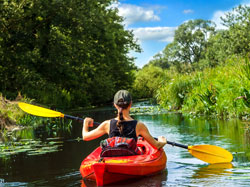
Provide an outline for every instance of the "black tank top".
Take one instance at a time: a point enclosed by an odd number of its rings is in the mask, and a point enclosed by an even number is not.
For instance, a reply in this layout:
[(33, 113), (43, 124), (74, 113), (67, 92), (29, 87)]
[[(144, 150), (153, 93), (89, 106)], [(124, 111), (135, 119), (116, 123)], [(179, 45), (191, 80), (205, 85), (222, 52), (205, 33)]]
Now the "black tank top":
[(118, 128), (116, 125), (117, 121), (116, 119), (111, 119), (110, 123), (110, 127), (109, 136), (110, 138), (116, 136), (121, 137), (134, 138), (137, 142), (136, 130), (137, 120), (125, 121), (122, 122), (123, 128), (123, 132), (121, 135)]

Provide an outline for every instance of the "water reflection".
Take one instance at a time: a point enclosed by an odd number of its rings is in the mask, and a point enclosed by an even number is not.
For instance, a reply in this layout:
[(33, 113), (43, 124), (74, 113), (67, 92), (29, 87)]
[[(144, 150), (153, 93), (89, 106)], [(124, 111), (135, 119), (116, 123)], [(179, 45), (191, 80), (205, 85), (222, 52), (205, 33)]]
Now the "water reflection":
[(231, 163), (222, 163), (220, 164), (211, 164), (207, 166), (201, 167), (196, 170), (194, 170), (193, 178), (209, 178), (213, 177), (214, 178), (219, 177), (223, 175), (225, 175), (229, 176), (233, 173), (229, 169), (233, 168), (233, 164)]
[[(115, 187), (119, 186), (128, 187), (126, 186), (135, 187), (161, 187), (166, 185), (167, 178), (168, 174), (168, 170), (166, 169), (160, 173), (145, 177), (133, 179), (130, 179), (126, 180), (126, 182), (119, 183), (119, 185), (117, 184), (112, 184), (106, 186), (110, 187)], [(85, 180), (81, 180), (81, 187), (91, 187), (96, 186), (95, 182), (87, 180), (83, 179)]]

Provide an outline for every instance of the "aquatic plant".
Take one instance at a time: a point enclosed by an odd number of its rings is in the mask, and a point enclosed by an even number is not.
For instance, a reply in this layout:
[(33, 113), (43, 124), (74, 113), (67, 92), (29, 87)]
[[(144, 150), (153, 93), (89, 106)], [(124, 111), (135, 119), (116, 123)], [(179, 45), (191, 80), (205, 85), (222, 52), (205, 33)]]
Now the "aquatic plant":
[(154, 115), (158, 114), (167, 113), (168, 111), (162, 107), (158, 105), (154, 105), (156, 106), (144, 106), (132, 107), (130, 111), (130, 114), (133, 115)]
[(0, 142), (0, 157), (4, 157), (6, 158), (11, 155), (19, 154), (20, 153), (24, 153), (27, 155), (36, 155), (45, 154), (53, 152), (59, 151), (62, 143), (61, 138), (57, 137), (63, 137), (70, 136), (72, 125), (72, 121), (68, 120), (53, 118), (44, 118), (27, 115), (25, 123), (30, 123), (27, 127), (20, 130), (8, 131), (4, 129), (2, 136), (2, 142)]
[(54, 139), (49, 139), (46, 141), (37, 140), (29, 139), (24, 139), (20, 141), (14, 142), (13, 141), (5, 143), (1, 143), (0, 146), (0, 158), (8, 158), (8, 156), (14, 155), (22, 153), (28, 155), (28, 156), (35, 155), (40, 155), (55, 152), (60, 151), (63, 143), (60, 139), (56, 138)]

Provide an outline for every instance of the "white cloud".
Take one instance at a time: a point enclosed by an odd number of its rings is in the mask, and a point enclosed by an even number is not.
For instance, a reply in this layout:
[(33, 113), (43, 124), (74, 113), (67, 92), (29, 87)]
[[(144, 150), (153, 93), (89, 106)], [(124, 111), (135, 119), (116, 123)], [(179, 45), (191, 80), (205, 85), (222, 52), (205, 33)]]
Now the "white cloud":
[(218, 10), (220, 11), (217, 11), (213, 14), (212, 21), (215, 22), (217, 30), (218, 29), (227, 29), (227, 26), (226, 28), (223, 24), (222, 26), (222, 22), (221, 17), (225, 17), (226, 13), (230, 12), (228, 11), (224, 11)]
[(174, 37), (174, 33), (176, 28), (174, 27), (146, 27), (144, 28), (138, 28), (132, 29), (135, 36), (135, 37), (139, 39), (139, 41), (150, 40), (160, 41), (165, 42), (172, 42)]
[(125, 18), (125, 24), (128, 25), (138, 22), (158, 21), (160, 20), (160, 17), (155, 14), (154, 10), (145, 8), (139, 6), (128, 4), (119, 4), (118, 6), (119, 12), (118, 14), (123, 17)]
[(185, 14), (190, 14), (194, 12), (193, 10), (189, 9), (185, 10), (182, 12)]

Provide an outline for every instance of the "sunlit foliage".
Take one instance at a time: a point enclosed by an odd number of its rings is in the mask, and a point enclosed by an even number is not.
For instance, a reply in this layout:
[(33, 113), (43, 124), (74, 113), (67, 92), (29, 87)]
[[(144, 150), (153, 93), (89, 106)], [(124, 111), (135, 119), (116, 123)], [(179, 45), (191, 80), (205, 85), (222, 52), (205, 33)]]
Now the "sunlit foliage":
[(23, 1), (15, 0), (2, 0), (0, 4), (0, 91), (6, 97), (10, 99), (14, 99), (18, 92), (41, 103), (53, 105), (65, 108), (95, 104), (109, 101), (118, 89), (130, 87), (134, 76), (131, 72), (135, 67), (133, 63), (133, 59), (127, 55), (130, 50), (140, 50), (134, 39), (131, 31), (125, 30), (122, 21), (122, 17), (118, 16), (118, 10), (112, 7), (113, 0), (76, 0), (72, 1), (68, 0), (42, 0), (44, 1), (30, 0)]

